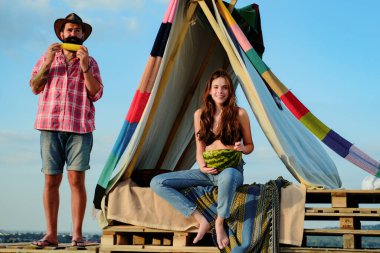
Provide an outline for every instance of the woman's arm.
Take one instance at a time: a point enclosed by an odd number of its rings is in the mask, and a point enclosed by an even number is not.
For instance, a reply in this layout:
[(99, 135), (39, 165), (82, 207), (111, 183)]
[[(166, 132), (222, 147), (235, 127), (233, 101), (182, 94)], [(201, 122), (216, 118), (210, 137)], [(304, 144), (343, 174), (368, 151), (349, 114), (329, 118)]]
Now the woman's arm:
[(200, 169), (202, 170), (202, 168), (206, 166), (206, 162), (205, 164), (203, 157), (203, 153), (205, 149), (204, 143), (199, 139), (198, 133), (200, 129), (200, 121), (201, 109), (198, 109), (194, 114), (194, 126), (196, 145), (196, 160)]
[(247, 113), (243, 108), (239, 108), (238, 117), (241, 129), (243, 141), (243, 143), (239, 142), (235, 143), (235, 149), (241, 151), (245, 154), (247, 154), (251, 153), (254, 149), (254, 143), (253, 145), (251, 130), (249, 118)]
[(203, 158), (203, 153), (205, 150), (205, 143), (201, 140), (200, 140), (198, 134), (197, 136), (198, 131), (199, 133), (200, 127), (201, 109), (198, 109), (194, 114), (194, 127), (196, 146), (196, 160), (200, 169), (203, 173), (213, 174), (217, 174), (218, 173), (217, 169), (213, 168), (208, 168)]

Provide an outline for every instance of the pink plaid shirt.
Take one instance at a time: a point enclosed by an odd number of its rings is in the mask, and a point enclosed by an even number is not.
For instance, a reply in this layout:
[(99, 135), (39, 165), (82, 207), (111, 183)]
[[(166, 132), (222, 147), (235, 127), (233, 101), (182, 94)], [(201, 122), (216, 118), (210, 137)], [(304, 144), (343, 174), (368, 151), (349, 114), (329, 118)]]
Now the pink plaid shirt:
[[(74, 59), (71, 65), (67, 66), (62, 52), (57, 52), (54, 60), (51, 66), (47, 83), (39, 94), (38, 112), (34, 127), (39, 130), (48, 130), (79, 133), (88, 133), (95, 130), (95, 108), (93, 103), (102, 97), (103, 89), (103, 85), (94, 97), (88, 97), (83, 75), (78, 58)], [(89, 62), (93, 76), (102, 84), (100, 73), (97, 63), (92, 57), (89, 57)], [(32, 71), (32, 78), (38, 73), (45, 60), (44, 54), (37, 62)]]

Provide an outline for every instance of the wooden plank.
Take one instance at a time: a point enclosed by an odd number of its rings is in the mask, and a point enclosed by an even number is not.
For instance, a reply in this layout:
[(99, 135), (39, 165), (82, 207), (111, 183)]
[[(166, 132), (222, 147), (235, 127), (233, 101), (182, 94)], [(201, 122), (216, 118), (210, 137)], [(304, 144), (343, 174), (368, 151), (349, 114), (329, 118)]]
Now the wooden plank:
[(189, 233), (175, 233), (173, 237), (173, 246), (178, 247), (180, 247), (187, 246), (189, 242)]
[(332, 207), (336, 208), (337, 207), (348, 207), (347, 204), (347, 193), (345, 192), (332, 192), (331, 195), (331, 201)]
[(352, 217), (359, 221), (380, 221), (380, 219), (379, 214), (372, 214), (354, 213), (305, 213), (305, 220), (338, 220), (342, 217)]
[(343, 229), (304, 229), (304, 233), (308, 235), (310, 234), (317, 235), (336, 235), (353, 234), (357, 235), (374, 236), (380, 236), (380, 230), (361, 230)]
[(117, 245), (115, 246), (102, 246), (100, 247), (100, 251), (105, 251), (118, 252), (116, 251), (125, 252), (184, 252), (188, 253), (186, 252), (192, 253), (190, 252), (199, 253), (217, 253), (221, 252), (216, 248), (218, 247), (208, 247), (198, 246), (200, 247), (192, 246), (185, 246), (187, 247), (179, 246), (163, 246), (141, 245)]
[[(355, 224), (357, 224), (357, 221), (356, 223), (353, 217), (340, 217), (339, 220), (340, 228), (343, 229), (360, 229), (360, 226), (359, 227)], [(358, 224), (360, 225), (360, 223)]]
[(374, 214), (369, 216), (378, 217), (379, 217), (380, 220), (380, 208), (333, 208), (313, 207), (306, 207), (305, 210), (306, 213), (316, 213), (323, 214), (327, 213), (342, 214), (342, 213), (347, 214), (360, 214), (364, 216), (368, 214)]
[(145, 243), (145, 237), (143, 235), (139, 235), (135, 234), (132, 237), (132, 244), (135, 245), (144, 245)]
[(172, 238), (168, 238), (167, 236), (164, 236), (162, 243), (165, 247), (166, 246), (172, 245)]
[(152, 245), (162, 245), (162, 241), (161, 238), (157, 237), (153, 237), (152, 240)]
[(127, 237), (126, 235), (120, 234), (116, 234), (116, 244), (119, 245), (126, 245), (130, 243), (130, 242)]
[(317, 248), (299, 247), (280, 247), (279, 253), (284, 253), (339, 253), (367, 253), (380, 253), (380, 249), (350, 249), (330, 248)]
[(105, 236), (104, 233), (101, 237), (101, 244), (104, 245), (113, 245), (115, 244), (115, 240), (114, 235), (110, 234), (106, 234)]
[(5, 244), (0, 247), (0, 252), (3, 253), (7, 252), (10, 253), (16, 252), (19, 253), (60, 253), (77, 252), (77, 251), (81, 253), (97, 253), (99, 248), (99, 244), (90, 244), (93, 246), (87, 246), (84, 248), (72, 247), (71, 244), (61, 244), (60, 243), (58, 247), (52, 247), (38, 248), (31, 246), (29, 242), (26, 244), (24, 243), (19, 245), (15, 245)]
[(380, 190), (338, 190), (316, 189), (307, 189), (306, 196), (306, 203), (331, 203), (331, 194), (336, 194), (345, 193), (351, 207), (359, 203), (366, 204), (380, 204)]
[(380, 220), (380, 214), (376, 213), (352, 213), (348, 212), (334, 213), (324, 212), (326, 213), (321, 212), (317, 213), (310, 213), (306, 212), (305, 215), (306, 216), (317, 216), (321, 217), (332, 216), (340, 217), (347, 216), (353, 217), (372, 218), (372, 220)]
[(120, 225), (116, 226), (109, 226), (103, 229), (103, 234), (109, 233), (122, 232), (144, 232), (144, 228), (140, 226), (124, 225)]
[(378, 190), (370, 190), (352, 189), (308, 189), (306, 190), (307, 194), (327, 194), (344, 192), (350, 195), (369, 195), (377, 197), (380, 197), (380, 191)]
[(344, 234), (343, 237), (343, 248), (346, 249), (355, 249), (356, 247), (355, 248), (356, 243), (355, 242), (355, 238), (353, 234)]
[[(115, 232), (141, 232), (160, 233), (172, 233), (177, 232), (172, 230), (156, 229), (146, 227), (129, 225), (120, 225), (116, 226), (110, 226), (104, 229), (103, 230), (103, 234), (106, 232), (110, 233)], [(191, 229), (186, 231), (187, 232), (191, 232), (196, 233), (197, 231), (197, 229)]]

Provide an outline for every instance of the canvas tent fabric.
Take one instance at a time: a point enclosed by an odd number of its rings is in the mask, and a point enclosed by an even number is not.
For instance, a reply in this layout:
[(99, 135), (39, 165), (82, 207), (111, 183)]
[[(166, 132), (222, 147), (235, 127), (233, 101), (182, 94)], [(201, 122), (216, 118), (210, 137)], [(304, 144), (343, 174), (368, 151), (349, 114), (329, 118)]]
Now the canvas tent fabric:
[(157, 169), (174, 170), (186, 170), (191, 168), (195, 162), (195, 147), (193, 125), (193, 113), (201, 105), (201, 97), (208, 77), (217, 68), (227, 69), (231, 75), (235, 86), (240, 84), (259, 124), (278, 156), (295, 179), (308, 187), (339, 188), (341, 184), (339, 175), (333, 162), (316, 138), (284, 107), (280, 109), (276, 104), (266, 85), (237, 42), (236, 38), (226, 27), (213, 1), (185, 1), (171, 0), (169, 4), (141, 80), (121, 131), (101, 174), (95, 191), (94, 204), (97, 209), (101, 209), (101, 203), (105, 196), (119, 181), (130, 177), (134, 170), (153, 170)]

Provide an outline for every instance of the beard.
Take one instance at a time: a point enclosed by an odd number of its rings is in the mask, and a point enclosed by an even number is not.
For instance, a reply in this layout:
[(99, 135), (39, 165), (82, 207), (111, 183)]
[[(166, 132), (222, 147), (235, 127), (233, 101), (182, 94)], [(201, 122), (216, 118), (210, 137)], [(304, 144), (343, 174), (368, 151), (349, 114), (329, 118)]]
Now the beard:
[(66, 38), (62, 41), (65, 43), (69, 43), (74, 44), (81, 45), (83, 44), (83, 40), (82, 39), (75, 36), (71, 36)]

